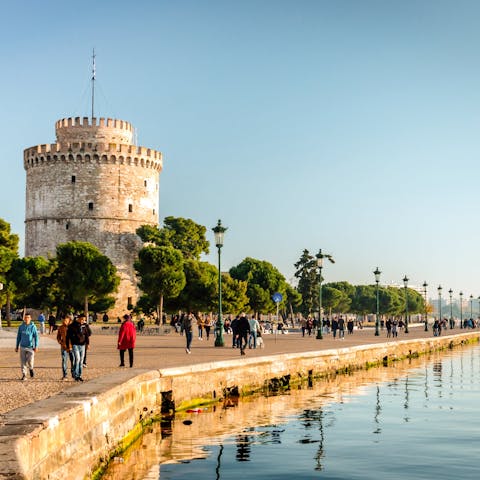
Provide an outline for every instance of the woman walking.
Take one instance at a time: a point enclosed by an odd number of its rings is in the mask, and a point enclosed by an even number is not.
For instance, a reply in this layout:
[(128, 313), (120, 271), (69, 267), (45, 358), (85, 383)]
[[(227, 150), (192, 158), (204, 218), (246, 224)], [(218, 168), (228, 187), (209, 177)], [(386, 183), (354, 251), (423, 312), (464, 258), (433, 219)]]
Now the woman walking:
[(129, 360), (129, 364), (130, 368), (133, 367), (133, 360), (134, 358), (133, 351), (135, 347), (136, 337), (136, 330), (130, 315), (126, 314), (123, 317), (124, 320), (121, 326), (119, 331), (118, 342), (118, 346), (120, 357), (120, 367), (125, 367), (124, 359), (125, 351), (128, 350)]

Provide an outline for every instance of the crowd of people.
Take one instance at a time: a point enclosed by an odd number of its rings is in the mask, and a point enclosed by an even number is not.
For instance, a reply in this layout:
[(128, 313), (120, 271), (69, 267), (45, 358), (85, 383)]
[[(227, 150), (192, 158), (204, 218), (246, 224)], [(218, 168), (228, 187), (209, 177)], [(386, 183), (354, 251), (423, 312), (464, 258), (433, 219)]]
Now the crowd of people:
[[(57, 328), (56, 319), (52, 314), (47, 317), (41, 312), (38, 317), (39, 332), (29, 313), (25, 314), (22, 324), (18, 328), (15, 351), (20, 352), (21, 380), (26, 380), (27, 376), (34, 377), (34, 364), (35, 354), (39, 346), (39, 336), (46, 333), (45, 323), (49, 326), (48, 334), (55, 332), (57, 341), (60, 346), (62, 375), (62, 380), (67, 380), (70, 376), (77, 382), (83, 382), (83, 370), (87, 365), (87, 357), (92, 331), (88, 321), (96, 321), (95, 317), (88, 319), (83, 313), (76, 316), (66, 314), (61, 316), (61, 323)], [(240, 351), (240, 355), (245, 355), (247, 349), (255, 349), (264, 347), (264, 334), (289, 333), (288, 327), (300, 329), (302, 337), (311, 336), (319, 327), (317, 318), (298, 316), (293, 319), (275, 322), (257, 319), (255, 315), (248, 315), (243, 312), (237, 316), (226, 315), (223, 322), (223, 333), (231, 335), (231, 347)], [(191, 354), (194, 331), (198, 341), (207, 341), (218, 336), (217, 319), (212, 313), (206, 314), (180, 313), (171, 316), (170, 324), (177, 333), (185, 336), (186, 343), (185, 350), (187, 354)], [(118, 333), (117, 345), (120, 359), (119, 367), (125, 367), (125, 353), (128, 352), (129, 367), (133, 367), (137, 331), (143, 333), (146, 321), (141, 316), (135, 326), (131, 314), (125, 314), (122, 319), (118, 318), (117, 322), (121, 323)], [(340, 315), (322, 319), (323, 334), (330, 335), (335, 339), (344, 339), (346, 330), (348, 335), (352, 335), (355, 328), (363, 329), (362, 321)], [(397, 338), (399, 331), (406, 331), (406, 326), (402, 319), (389, 318), (381, 321), (381, 329), (386, 331), (386, 338)], [(456, 328), (455, 319), (434, 319), (432, 326), (433, 336), (440, 336), (443, 330)], [(470, 319), (462, 319), (461, 328), (472, 329), (480, 326), (480, 320)], [(165, 314), (162, 318), (163, 325), (168, 322)], [(103, 322), (108, 322), (108, 314), (102, 317)]]
[[(77, 315), (63, 314), (61, 318), (61, 323), (57, 329), (56, 321), (53, 323), (56, 331), (56, 339), (60, 347), (60, 351), (62, 374), (62, 380), (67, 380), (70, 375), (77, 382), (83, 382), (83, 370), (87, 365), (87, 353), (89, 348), (92, 331), (84, 314)], [(34, 375), (34, 364), (35, 354), (39, 346), (39, 339), (40, 335), (36, 326), (32, 319), (31, 314), (25, 313), (23, 321), (18, 328), (15, 351), (20, 353), (20, 363), (22, 374), (21, 380), (25, 381), (28, 373), (32, 379)], [(136, 341), (136, 328), (129, 314), (125, 314), (118, 333), (117, 347), (119, 351), (120, 361), (120, 367), (125, 367), (125, 352), (128, 352), (129, 367), (133, 367), (134, 357), (133, 352)], [(42, 312), (38, 319), (40, 333), (45, 333), (44, 325), (46, 320)]]

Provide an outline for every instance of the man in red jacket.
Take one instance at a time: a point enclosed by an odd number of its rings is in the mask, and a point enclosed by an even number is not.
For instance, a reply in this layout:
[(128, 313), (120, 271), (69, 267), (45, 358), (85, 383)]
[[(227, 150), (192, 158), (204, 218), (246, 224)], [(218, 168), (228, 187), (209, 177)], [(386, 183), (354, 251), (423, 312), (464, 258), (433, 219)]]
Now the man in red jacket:
[(123, 321), (119, 331), (118, 340), (118, 347), (120, 355), (120, 367), (125, 367), (124, 359), (125, 351), (128, 350), (129, 358), (129, 364), (130, 368), (133, 367), (133, 349), (135, 348), (136, 334), (136, 330), (130, 315), (126, 314), (123, 317), (124, 321)]

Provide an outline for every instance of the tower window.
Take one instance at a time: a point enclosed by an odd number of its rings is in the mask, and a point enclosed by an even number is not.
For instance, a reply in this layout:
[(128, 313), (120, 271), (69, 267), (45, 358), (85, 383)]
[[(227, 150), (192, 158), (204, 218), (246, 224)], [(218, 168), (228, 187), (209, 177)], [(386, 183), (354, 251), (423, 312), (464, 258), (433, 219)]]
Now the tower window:
[(74, 175), (72, 175), (71, 179), (71, 183), (75, 183), (76, 181), (76, 176)]
[(68, 230), (70, 225), (70, 222), (67, 222), (65, 226), (66, 228), (66, 230)]
[(147, 180), (144, 180), (144, 187), (147, 187)]
[(154, 216), (156, 212), (154, 208), (153, 210), (153, 214)]
[(133, 308), (132, 299), (132, 297), (128, 297), (127, 300), (127, 310), (129, 310)]
[(89, 202), (88, 204), (88, 208), (91, 212), (92, 211), (94, 206), (93, 202)]
[(131, 204), (128, 205), (128, 210), (129, 212), (133, 212), (133, 205)]

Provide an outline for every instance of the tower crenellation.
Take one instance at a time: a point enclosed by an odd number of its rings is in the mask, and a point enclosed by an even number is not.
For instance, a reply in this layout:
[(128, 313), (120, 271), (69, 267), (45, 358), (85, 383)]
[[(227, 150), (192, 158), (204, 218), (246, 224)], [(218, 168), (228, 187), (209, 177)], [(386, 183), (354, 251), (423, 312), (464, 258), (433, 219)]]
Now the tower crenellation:
[(98, 247), (116, 266), (121, 279), (115, 314), (119, 314), (126, 309), (128, 304), (136, 301), (138, 294), (133, 263), (142, 244), (135, 232), (143, 224), (158, 225), (159, 187), (159, 176), (163, 166), (162, 152), (133, 144), (134, 127), (128, 122), (110, 118), (71, 117), (59, 120), (55, 123), (56, 143), (33, 146), (24, 150), (24, 167), (27, 175), (26, 190), (26, 229), (25, 256), (44, 256), (55, 255), (57, 244), (74, 240), (87, 241)]

